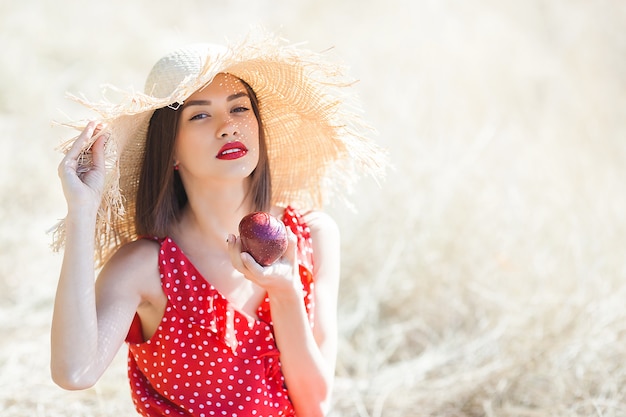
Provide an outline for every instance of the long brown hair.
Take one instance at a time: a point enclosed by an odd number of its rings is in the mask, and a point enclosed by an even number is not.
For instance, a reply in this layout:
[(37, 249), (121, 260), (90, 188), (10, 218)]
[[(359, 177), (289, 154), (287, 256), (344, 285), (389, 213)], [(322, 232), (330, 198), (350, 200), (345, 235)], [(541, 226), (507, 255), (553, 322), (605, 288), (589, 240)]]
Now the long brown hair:
[[(135, 214), (135, 226), (138, 235), (164, 237), (169, 233), (171, 225), (180, 218), (182, 210), (187, 203), (187, 195), (178, 172), (173, 168), (174, 158), (174, 145), (182, 106), (168, 106), (156, 110), (151, 117), (148, 130), (136, 198)], [(251, 100), (251, 106), (259, 125), (259, 162), (250, 176), (250, 188), (246, 197), (251, 199), (253, 211), (268, 211), (271, 203), (271, 177), (264, 129), (260, 115), (258, 99), (250, 86), (241, 80)]]

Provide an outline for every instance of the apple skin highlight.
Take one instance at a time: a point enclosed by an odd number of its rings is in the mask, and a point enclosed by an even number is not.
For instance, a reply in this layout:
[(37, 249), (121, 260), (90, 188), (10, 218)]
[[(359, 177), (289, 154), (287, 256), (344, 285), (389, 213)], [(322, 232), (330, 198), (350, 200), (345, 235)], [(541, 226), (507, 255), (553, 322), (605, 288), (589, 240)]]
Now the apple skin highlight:
[(278, 219), (266, 212), (253, 212), (243, 217), (239, 224), (239, 232), (243, 251), (248, 253), (254, 258), (256, 262), (263, 266), (269, 266), (282, 256), (286, 251), (288, 243), (286, 229), (285, 225)]

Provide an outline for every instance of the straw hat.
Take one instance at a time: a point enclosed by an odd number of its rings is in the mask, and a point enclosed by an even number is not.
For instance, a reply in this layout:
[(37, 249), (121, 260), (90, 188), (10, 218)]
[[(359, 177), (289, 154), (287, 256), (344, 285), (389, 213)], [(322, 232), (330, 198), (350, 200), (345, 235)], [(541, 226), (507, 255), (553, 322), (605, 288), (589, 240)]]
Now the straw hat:
[[(72, 98), (98, 113), (110, 136), (105, 149), (107, 168), (104, 193), (96, 224), (96, 258), (99, 264), (103, 264), (117, 247), (136, 238), (134, 222), (136, 193), (143, 152), (150, 118), (156, 109), (181, 105), (189, 96), (210, 82), (217, 73), (227, 73), (242, 79), (251, 86), (258, 98), (260, 115), (265, 129), (272, 184), (272, 204), (319, 208), (332, 196), (343, 197), (357, 178), (364, 174), (376, 177), (383, 173), (386, 162), (385, 153), (365, 135), (371, 132), (356, 113), (352, 97), (347, 91), (354, 80), (347, 79), (343, 67), (325, 61), (321, 55), (287, 43), (271, 35), (264, 33), (254, 38), (250, 35), (241, 43), (228, 46), (205, 44), (190, 45), (173, 52), (158, 61), (148, 77), (144, 93), (123, 93), (125, 98), (118, 104), (107, 102), (92, 103), (77, 97)], [(64, 221), (55, 230), (53, 246), (58, 249), (64, 245)], [(84, 123), (68, 124), (82, 130)], [(72, 140), (62, 146), (66, 153)], [(88, 164), (89, 154), (85, 150), (84, 157)]]

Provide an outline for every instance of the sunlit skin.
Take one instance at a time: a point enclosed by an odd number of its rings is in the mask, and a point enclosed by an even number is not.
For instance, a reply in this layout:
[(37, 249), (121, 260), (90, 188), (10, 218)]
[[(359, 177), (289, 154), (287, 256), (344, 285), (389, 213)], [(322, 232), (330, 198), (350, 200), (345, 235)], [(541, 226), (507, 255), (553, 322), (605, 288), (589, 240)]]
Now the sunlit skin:
[[(243, 85), (231, 75), (218, 74), (212, 83), (189, 97), (182, 109), (175, 145), (172, 169), (176, 166), (189, 198), (180, 218), (168, 233), (203, 276), (237, 308), (253, 320), (259, 305), (267, 294), (270, 301), (275, 338), (289, 395), (298, 416), (322, 416), (328, 409), (336, 358), (337, 342), (336, 306), (339, 281), (339, 238), (337, 226), (329, 216), (317, 211), (304, 212), (304, 218), (310, 227), (314, 254), (315, 308), (313, 329), (308, 322), (298, 270), (295, 236), (289, 231), (289, 243), (285, 255), (269, 267), (261, 267), (248, 253), (242, 253), (240, 241), (235, 235), (240, 219), (253, 209), (248, 197), (249, 177), (259, 160), (259, 137), (258, 124)], [(167, 299), (161, 286), (158, 265), (159, 244), (151, 240), (141, 239), (121, 247), (102, 269), (94, 286), (94, 226), (104, 184), (104, 136), (98, 134), (98, 125), (90, 122), (58, 167), (68, 206), (65, 252), (58, 286), (52, 325), (52, 376), (56, 383), (67, 389), (83, 389), (92, 386), (107, 368), (124, 342), (134, 316), (139, 315), (145, 340), (149, 339), (157, 329), (165, 310)], [(94, 167), (86, 173), (77, 174), (79, 151), (95, 138), (92, 148)], [(283, 208), (273, 207), (271, 213), (280, 217)]]
[[(258, 123), (252, 109), (250, 100), (242, 83), (233, 76), (219, 73), (211, 84), (190, 96), (183, 105), (176, 139), (174, 159), (184, 182), (197, 181), (225, 182), (229, 180), (240, 180), (249, 176), (257, 165), (259, 158), (259, 136)], [(219, 152), (226, 146), (224, 154)]]

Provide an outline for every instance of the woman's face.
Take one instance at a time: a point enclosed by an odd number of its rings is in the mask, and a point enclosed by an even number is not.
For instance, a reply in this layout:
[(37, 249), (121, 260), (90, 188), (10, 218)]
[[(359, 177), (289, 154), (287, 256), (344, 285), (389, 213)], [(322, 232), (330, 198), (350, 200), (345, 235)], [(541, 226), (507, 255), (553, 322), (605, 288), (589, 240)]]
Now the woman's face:
[(185, 101), (180, 116), (174, 150), (174, 160), (183, 179), (193, 177), (211, 179), (240, 179), (248, 177), (259, 163), (259, 124), (252, 108), (251, 101), (246, 89), (239, 79), (229, 74), (218, 74), (210, 84), (193, 94)]

